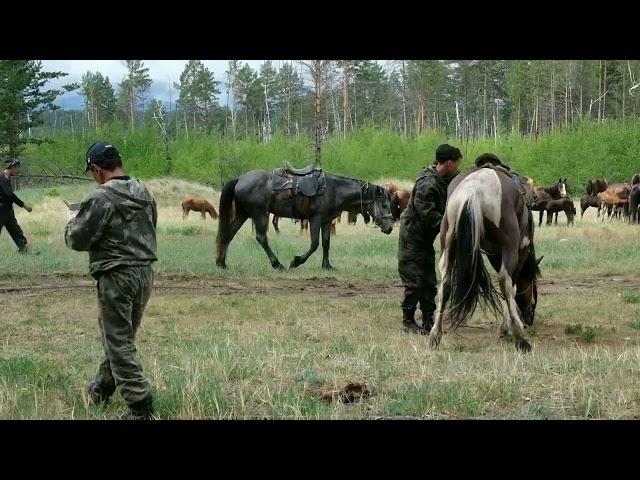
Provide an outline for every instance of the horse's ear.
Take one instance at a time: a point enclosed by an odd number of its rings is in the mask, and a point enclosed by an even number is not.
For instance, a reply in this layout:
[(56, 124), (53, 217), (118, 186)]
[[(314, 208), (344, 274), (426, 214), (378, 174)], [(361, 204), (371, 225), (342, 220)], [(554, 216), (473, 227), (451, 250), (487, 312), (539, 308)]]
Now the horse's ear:
[(558, 183), (562, 183), (562, 179), (560, 178), (559, 177)]
[(543, 255), (536, 260), (536, 265), (539, 265), (544, 257), (544, 255)]
[(564, 183), (566, 184), (567, 180), (567, 178), (565, 178), (563, 182)]

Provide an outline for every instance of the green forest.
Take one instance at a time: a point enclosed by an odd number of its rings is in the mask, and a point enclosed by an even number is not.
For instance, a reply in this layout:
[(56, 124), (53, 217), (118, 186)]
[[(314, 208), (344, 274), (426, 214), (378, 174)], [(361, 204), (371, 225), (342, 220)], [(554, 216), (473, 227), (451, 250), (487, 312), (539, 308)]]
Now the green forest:
[[(318, 160), (326, 171), (374, 180), (382, 178), (413, 179), (419, 168), (432, 161), (437, 144), (447, 142), (460, 147), (468, 166), (479, 153), (493, 152), (521, 174), (532, 176), (538, 186), (567, 176), (569, 192), (582, 192), (587, 179), (601, 175), (614, 182), (628, 181), (640, 168), (640, 61), (618, 60), (356, 60), (264, 61), (257, 70), (240, 60), (230, 60), (226, 72), (213, 72), (200, 60), (189, 60), (173, 88), (173, 101), (168, 104), (149, 95), (152, 80), (142, 60), (125, 60), (127, 74), (122, 78), (110, 78), (97, 71), (87, 71), (79, 81), (55, 90), (47, 87), (49, 80), (64, 78), (67, 72), (47, 72), (38, 60), (0, 60), (0, 155), (43, 160), (81, 169), (87, 146), (99, 139), (108, 139), (121, 150), (128, 172), (143, 178), (171, 176), (217, 185), (252, 168), (277, 168), (285, 159), (299, 166)], [(84, 98), (82, 110), (61, 110), (54, 101), (65, 92), (76, 92)]]

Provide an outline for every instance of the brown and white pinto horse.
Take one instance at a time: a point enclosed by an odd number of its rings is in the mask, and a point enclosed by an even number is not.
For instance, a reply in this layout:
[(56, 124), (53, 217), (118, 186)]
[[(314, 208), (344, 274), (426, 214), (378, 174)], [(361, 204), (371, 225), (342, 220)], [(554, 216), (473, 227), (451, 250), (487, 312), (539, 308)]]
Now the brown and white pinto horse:
[(218, 215), (213, 205), (204, 199), (200, 199), (192, 197), (187, 197), (182, 200), (181, 204), (183, 213), (183, 221), (188, 217), (189, 211), (193, 210), (194, 211), (200, 212), (203, 219), (206, 218), (206, 213), (209, 213), (212, 219), (217, 219)]
[(448, 188), (448, 198), (440, 232), (442, 252), (439, 264), (441, 276), (438, 292), (435, 323), (430, 333), (430, 342), (433, 347), (438, 347), (442, 336), (444, 319), (449, 320), (454, 329), (472, 315), (480, 300), (497, 313), (500, 300), (484, 265), (481, 253), (485, 253), (491, 265), (498, 274), (498, 281), (503, 297), (502, 304), (503, 322), (500, 331), (501, 337), (508, 332), (513, 335), (517, 349), (525, 353), (532, 348), (525, 337), (524, 324), (531, 325), (534, 320), (537, 301), (537, 278), (540, 274), (539, 263), (542, 258), (536, 261), (534, 246), (534, 225), (532, 215), (512, 178), (502, 172), (489, 168), (473, 168), (455, 177)]

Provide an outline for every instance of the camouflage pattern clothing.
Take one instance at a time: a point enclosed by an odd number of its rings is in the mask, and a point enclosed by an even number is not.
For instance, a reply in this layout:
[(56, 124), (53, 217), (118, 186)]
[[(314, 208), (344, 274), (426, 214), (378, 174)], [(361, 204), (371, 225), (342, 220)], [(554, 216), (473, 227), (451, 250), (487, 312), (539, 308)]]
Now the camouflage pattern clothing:
[(0, 172), (0, 234), (4, 226), (14, 242), (21, 252), (26, 250), (27, 241), (21, 228), (17, 222), (13, 208), (14, 203), (20, 207), (24, 207), (24, 202), (15, 195), (11, 181), (11, 177), (5, 172)]
[(145, 308), (150, 296), (153, 282), (152, 262), (156, 261), (156, 240), (157, 208), (155, 202), (142, 183), (127, 177), (114, 177), (89, 194), (81, 204), (76, 216), (67, 223), (65, 231), (66, 245), (75, 250), (89, 252), (90, 272), (97, 281), (100, 328), (105, 357), (100, 365), (96, 381), (102, 396), (108, 398), (118, 387), (122, 396), (129, 405), (136, 404), (150, 396), (151, 390), (149, 382), (144, 377), (142, 367), (138, 359), (134, 341)]
[(437, 292), (437, 280), (435, 266), (435, 250), (433, 245), (436, 237), (439, 233), (441, 221), (444, 214), (447, 196), (447, 188), (453, 177), (445, 178), (437, 174), (434, 165), (422, 170), (418, 176), (413, 190), (411, 200), (401, 216), (401, 225), (399, 235), (398, 266), (404, 290), (404, 294), (401, 306), (404, 312), (410, 312), (411, 318), (419, 303), (423, 318), (423, 325), (429, 326), (432, 322), (433, 314), (436, 308), (435, 299)]

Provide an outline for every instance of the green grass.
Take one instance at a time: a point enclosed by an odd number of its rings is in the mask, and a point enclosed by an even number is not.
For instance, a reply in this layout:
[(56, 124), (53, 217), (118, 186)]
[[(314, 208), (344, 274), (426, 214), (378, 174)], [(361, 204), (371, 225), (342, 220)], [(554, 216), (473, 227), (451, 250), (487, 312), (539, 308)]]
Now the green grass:
[[(227, 271), (214, 268), (216, 222), (195, 215), (183, 222), (178, 200), (184, 195), (196, 193), (216, 202), (218, 193), (204, 186), (161, 179), (147, 182), (159, 204), (157, 284), (145, 314), (137, 343), (144, 369), (154, 388), (157, 412), (161, 418), (219, 418), (336, 419), (403, 415), (432, 418), (632, 418), (638, 414), (640, 379), (640, 303), (635, 301), (633, 286), (638, 279), (633, 268), (640, 260), (637, 226), (596, 221), (589, 213), (574, 226), (536, 228), (536, 254), (544, 256), (535, 327), (527, 330), (534, 348), (530, 355), (517, 354), (511, 341), (496, 341), (499, 320), (478, 311), (469, 324), (478, 328), (446, 333), (440, 351), (430, 350), (427, 338), (400, 333), (400, 282), (397, 275), (397, 228), (389, 237), (365, 225), (338, 224), (336, 236), (332, 238), (331, 260), (337, 271), (322, 271), (320, 250), (301, 268), (275, 273), (246, 224), (230, 247)], [(78, 286), (82, 288), (44, 292), (2, 293), (3, 346), (0, 352), (0, 418), (110, 418), (125, 408), (119, 395), (105, 409), (88, 406), (82, 394), (83, 384), (94, 375), (102, 353), (97, 323), (97, 307), (86, 254), (71, 251), (64, 244), (65, 207), (61, 200), (79, 201), (93, 186), (58, 186), (59, 197), (47, 196), (47, 189), (24, 190), (20, 195), (35, 206), (32, 213), (17, 211), (18, 218), (33, 247), (33, 254), (19, 256), (6, 233), (1, 235), (0, 288), (39, 285), (44, 288)], [(271, 246), (284, 264), (308, 248), (308, 234), (300, 236), (297, 225), (283, 219), (280, 236), (269, 231)], [(342, 387), (346, 381), (366, 381), (372, 397), (352, 405), (323, 401), (321, 389)]]

